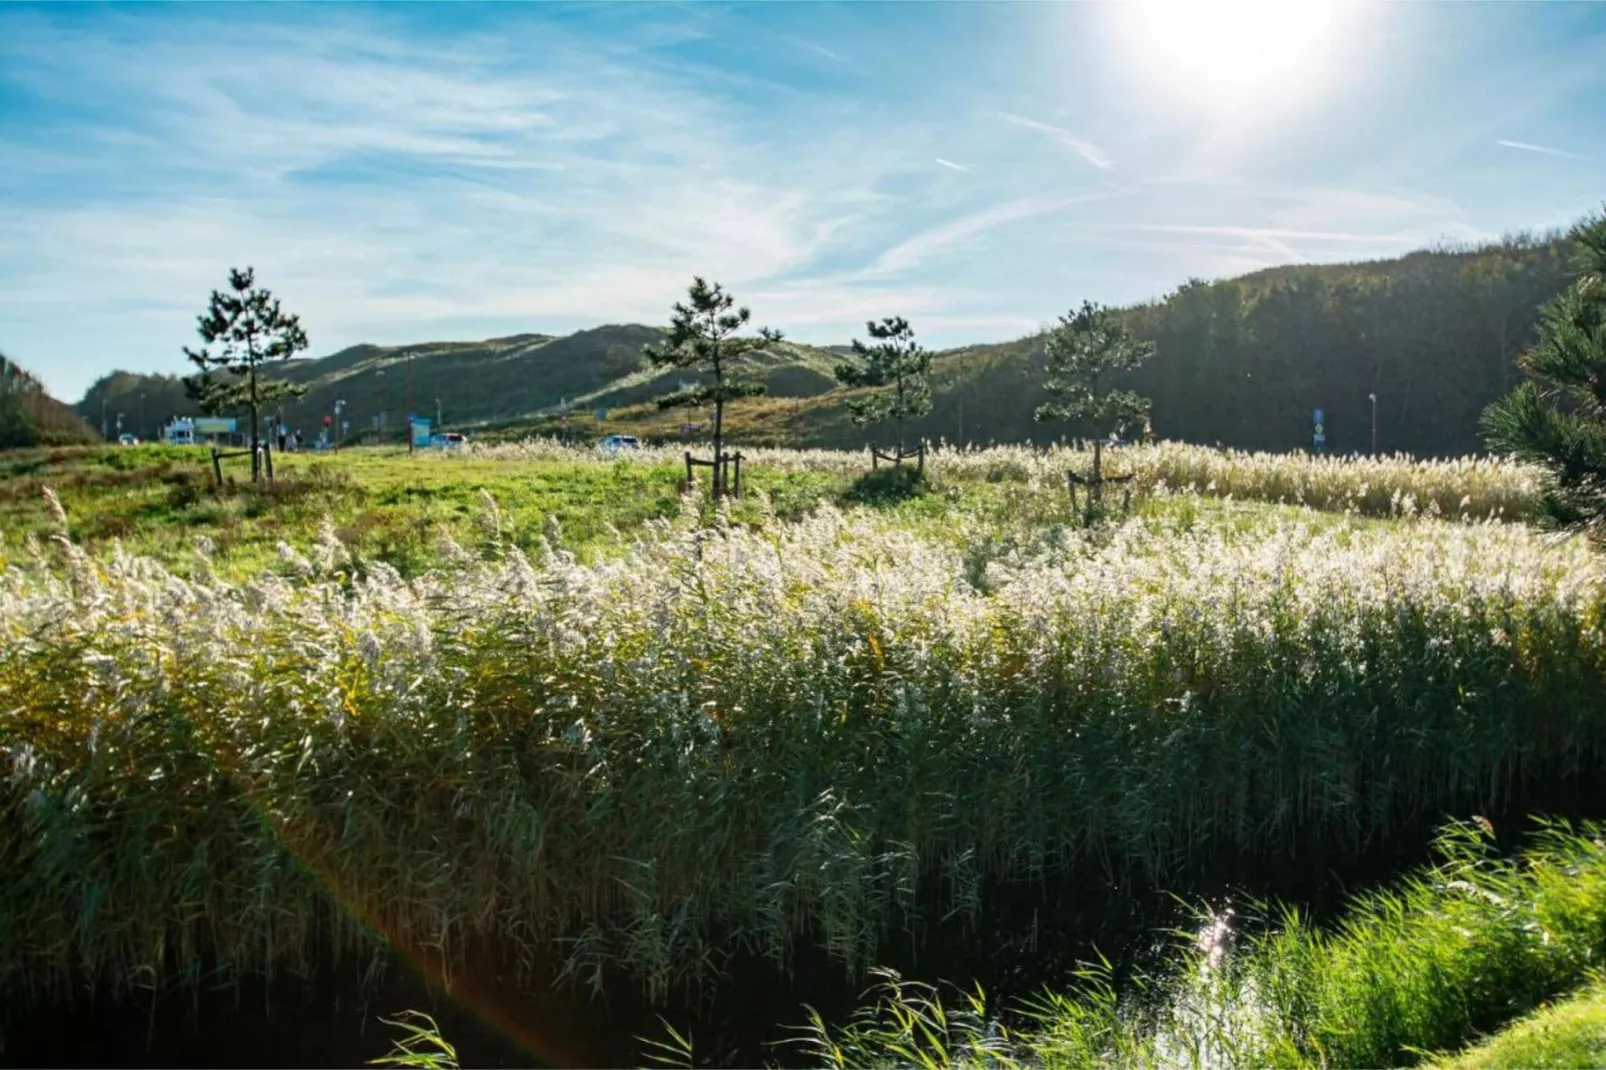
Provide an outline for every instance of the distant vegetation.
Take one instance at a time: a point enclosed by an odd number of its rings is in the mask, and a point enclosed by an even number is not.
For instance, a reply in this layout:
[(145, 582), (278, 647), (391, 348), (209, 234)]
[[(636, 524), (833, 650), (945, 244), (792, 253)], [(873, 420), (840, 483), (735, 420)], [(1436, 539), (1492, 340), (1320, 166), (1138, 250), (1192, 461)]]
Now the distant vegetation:
[[(1163, 299), (1122, 312), (1136, 337), (1157, 344), (1157, 355), (1122, 384), (1153, 400), (1151, 419), (1157, 437), (1258, 450), (1309, 448), (1313, 409), (1324, 409), (1329, 452), (1365, 452), (1371, 443), (1370, 393), (1378, 394), (1379, 448), (1431, 456), (1458, 456), (1484, 448), (1478, 422), (1483, 409), (1524, 379), (1516, 358), (1533, 339), (1539, 308), (1571, 283), (1570, 243), (1561, 237), (1518, 237), (1485, 246), (1418, 251), (1399, 258), (1350, 264), (1285, 266), (1217, 282), (1191, 280)], [(368, 432), (383, 411), (389, 436), (399, 442), (407, 403), (407, 360), (412, 356), (412, 408), (433, 416), (437, 398), (447, 422), (515, 436), (533, 431), (593, 436), (614, 430), (679, 438), (681, 425), (703, 417), (660, 413), (645, 403), (691, 377), (640, 368), (640, 348), (663, 337), (658, 328), (620, 324), (558, 337), (530, 333), (485, 341), (354, 347), (321, 359), (290, 361), (282, 374), (310, 388), (306, 400), (285, 407), (290, 422), (310, 431), (338, 398), (345, 401), (354, 434)], [(1043, 338), (1037, 335), (1011, 342), (963, 347), (934, 354), (931, 413), (909, 422), (909, 436), (965, 442), (1043, 442), (1077, 428), (1035, 424), (1031, 411), (1045, 400)], [(838, 385), (833, 372), (850, 350), (783, 342), (747, 357), (767, 396), (733, 404), (724, 422), (736, 442), (837, 447), (863, 446), (875, 433), (854, 424), (848, 407), (856, 392)], [(172, 379), (114, 373), (92, 386), (78, 409), (96, 419), (102, 399), (131, 412), (144, 392), (150, 422), (187, 409)], [(556, 412), (561, 401), (574, 407), (566, 422)]]

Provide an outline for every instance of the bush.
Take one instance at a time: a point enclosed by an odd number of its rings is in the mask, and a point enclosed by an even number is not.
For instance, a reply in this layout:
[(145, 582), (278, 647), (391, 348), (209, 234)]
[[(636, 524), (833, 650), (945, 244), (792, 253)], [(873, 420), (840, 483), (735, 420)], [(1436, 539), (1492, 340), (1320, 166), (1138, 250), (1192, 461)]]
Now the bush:
[(930, 483), (922, 471), (911, 465), (895, 465), (873, 469), (859, 477), (841, 494), (844, 503), (875, 505), (889, 505), (919, 497), (930, 491)]

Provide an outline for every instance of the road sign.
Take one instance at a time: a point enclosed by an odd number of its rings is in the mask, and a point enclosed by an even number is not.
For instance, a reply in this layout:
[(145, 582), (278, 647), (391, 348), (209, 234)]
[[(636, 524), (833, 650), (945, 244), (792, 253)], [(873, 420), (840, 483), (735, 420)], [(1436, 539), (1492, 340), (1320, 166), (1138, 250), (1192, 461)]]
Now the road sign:
[(238, 421), (234, 418), (206, 417), (196, 417), (193, 422), (195, 433), (206, 435), (219, 435), (236, 433)]

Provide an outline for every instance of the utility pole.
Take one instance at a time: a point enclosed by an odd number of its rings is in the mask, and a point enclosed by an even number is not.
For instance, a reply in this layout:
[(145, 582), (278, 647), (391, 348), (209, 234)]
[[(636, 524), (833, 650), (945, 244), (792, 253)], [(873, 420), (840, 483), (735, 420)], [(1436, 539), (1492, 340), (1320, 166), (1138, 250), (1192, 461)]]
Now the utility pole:
[(956, 446), (963, 448), (964, 444), (964, 382), (963, 367), (961, 366), (955, 380), (955, 393), (958, 405), (958, 425)]
[(406, 402), (407, 424), (406, 431), (409, 455), (413, 453), (415, 448), (412, 424), (415, 415), (413, 409), (412, 376), (412, 352), (407, 352), (406, 357)]
[(443, 432), (443, 421), (441, 413), (441, 402), (439, 398), (435, 398), (435, 402), (437, 413), (437, 432)]
[(375, 413), (372, 419), (376, 442), (382, 442), (385, 422), (385, 400), (383, 391), (385, 371), (381, 368), (376, 370), (374, 382), (374, 395)]
[(107, 418), (107, 400), (103, 395), (102, 402), (102, 418), (101, 427), (103, 440), (109, 440), (109, 426)]
[(1375, 456), (1378, 450), (1378, 414), (1377, 405), (1378, 399), (1377, 394), (1374, 392), (1369, 394), (1369, 398), (1371, 403), (1372, 423), (1371, 440), (1371, 453)]
[[(148, 429), (146, 422), (146, 409), (145, 405), (146, 397), (146, 393), (141, 392), (139, 396), (140, 403), (139, 414), (139, 426), (138, 435), (145, 436)], [(149, 441), (152, 439), (148, 438), (145, 440)]]

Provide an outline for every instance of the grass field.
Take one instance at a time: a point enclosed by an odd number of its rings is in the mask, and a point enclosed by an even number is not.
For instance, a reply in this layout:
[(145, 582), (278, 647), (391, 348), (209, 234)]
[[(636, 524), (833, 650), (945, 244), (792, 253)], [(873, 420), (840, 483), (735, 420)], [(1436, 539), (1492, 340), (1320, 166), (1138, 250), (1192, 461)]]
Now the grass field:
[[(588, 560), (654, 519), (676, 517), (682, 508), (683, 446), (654, 449), (608, 461), (593, 450), (540, 441), (474, 448), (456, 456), (391, 448), (281, 455), (274, 486), (253, 486), (235, 469), (228, 488), (215, 489), (204, 450), (158, 446), (18, 451), (0, 456), (0, 524), (13, 555), (22, 539), (56, 530), (42, 491), (51, 487), (67, 511), (73, 540), (94, 554), (115, 544), (185, 573), (193, 562), (197, 536), (206, 536), (215, 567), (237, 579), (276, 564), (280, 542), (306, 550), (326, 517), (354, 557), (385, 562), (410, 578), (431, 567), (439, 533), (447, 528), (462, 538), (484, 513), (487, 494), (498, 504), (505, 537), (529, 553), (555, 532), (558, 544)], [(1433, 516), (1517, 520), (1529, 516), (1537, 502), (1536, 475), (1525, 469), (1490, 461), (1434, 462), (1316, 458), (1237, 453), (1166, 444), (1114, 451), (1113, 465), (1134, 474), (1140, 512), (1176, 511), (1156, 498), (1181, 497), (1181, 511), (1223, 512), (1214, 502), (1260, 501), (1377, 517)], [(1086, 468), (1087, 457), (1073, 450), (999, 449), (938, 451), (930, 464), (937, 494), (883, 505), (908, 523), (942, 531), (956, 517), (1029, 536), (1031, 531), (1074, 519), (1062, 487), (1067, 467)], [(749, 449), (744, 478), (753, 494), (731, 510), (736, 522), (754, 522), (766, 508), (782, 519), (798, 519), (822, 504), (851, 506), (868, 458), (863, 453)]]
[[(494, 943), (528, 976), (547, 968), (580, 990), (638, 989), (652, 1000), (717, 980), (732, 955), (759, 956), (781, 981), (801, 945), (818, 945), (847, 977), (876, 964), (891, 932), (988, 911), (988, 887), (1143, 880), (1180, 890), (1221, 857), (1274, 860), (1319, 841), (1333, 867), (1424, 824), (1504, 806), (1561, 784), (1596, 785), (1606, 742), (1606, 566), (1587, 544), (1524, 524), (1539, 491), (1531, 472), (1502, 464), (1276, 458), (1169, 445), (1116, 451), (1112, 467), (1135, 473), (1132, 511), (1087, 527), (1062, 486), (1075, 451), (938, 451), (924, 488), (865, 479), (863, 454), (749, 450), (743, 501), (718, 509), (684, 492), (673, 447), (616, 460), (539, 441), (414, 457), (382, 450), (284, 457), (275, 487), (208, 489), (195, 454), (158, 448), (20, 453), (0, 459), (5, 566), (0, 573), (1, 855), (15, 877), (0, 887), (0, 989), (32, 1001), (309, 969), (324, 955), (397, 947), (446, 977), (469, 967), (470, 949)], [(1292, 925), (1280, 967), (1304, 969), (1282, 1025), (1229, 1033), (1228, 1062), (1386, 1060), (1457, 1046), (1499, 1016), (1469, 1003), (1417, 1031), (1381, 1025), (1369, 1041), (1328, 1034), (1310, 1000), (1343, 999), (1323, 936)], [(1554, 993), (1560, 975), (1535, 975), (1507, 1018)], [(1063, 1013), (1096, 1022), (1088, 1005), (1065, 996)]]

